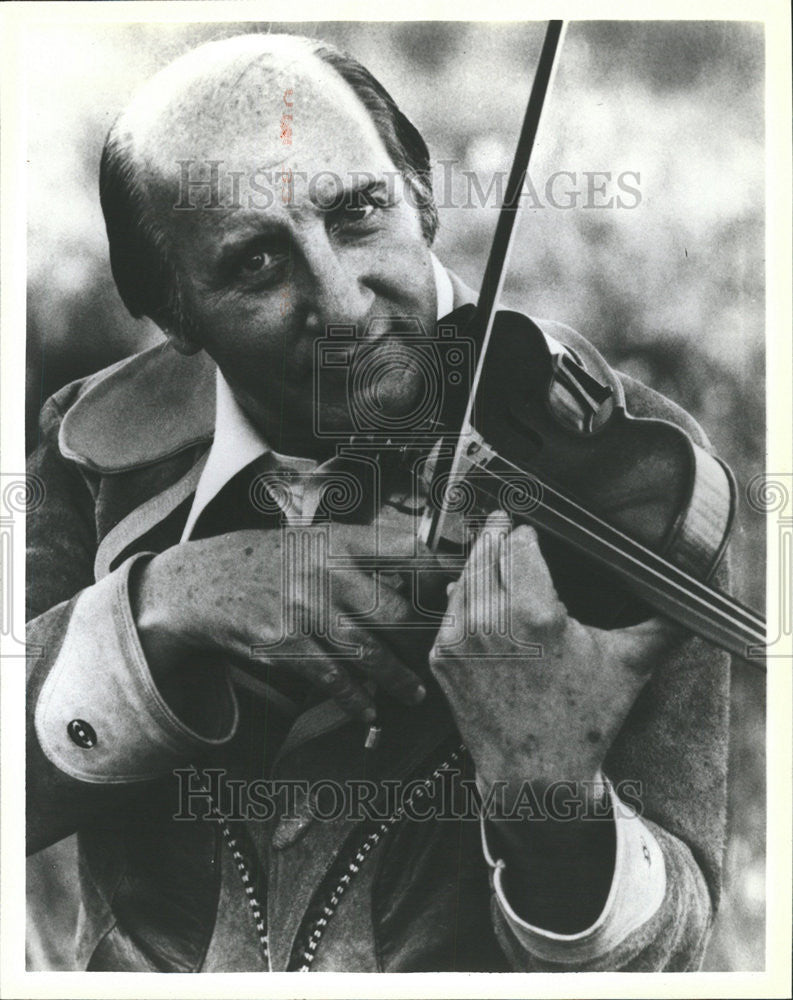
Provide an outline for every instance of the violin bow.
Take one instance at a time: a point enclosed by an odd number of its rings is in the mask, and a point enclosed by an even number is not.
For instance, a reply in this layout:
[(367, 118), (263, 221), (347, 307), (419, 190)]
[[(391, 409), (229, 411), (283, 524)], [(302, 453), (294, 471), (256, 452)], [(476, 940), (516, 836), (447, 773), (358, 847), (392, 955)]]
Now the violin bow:
[[(439, 455), (432, 477), (438, 482), (442, 476), (452, 481), (459, 470), (462, 442), (471, 426), (472, 411), (482, 373), (513, 242), (520, 201), (546, 98), (553, 78), (565, 25), (562, 20), (549, 20), (547, 27), (526, 110), (519, 135), (483, 278), (477, 305), (471, 323), (466, 329), (466, 335), (472, 338), (476, 346), (477, 363), (459, 433), (442, 439)], [(433, 550), (442, 536), (446, 512), (444, 503), (428, 508), (419, 532), (421, 540)]]
[(554, 74), (564, 29), (564, 21), (551, 19), (548, 24), (531, 91), (515, 151), (495, 232), (484, 274), (477, 306), (471, 328), (467, 331), (477, 342), (479, 362), (474, 380), (477, 384), (483, 363), (505, 277), (507, 263), (511, 254), (520, 201), (545, 102)]

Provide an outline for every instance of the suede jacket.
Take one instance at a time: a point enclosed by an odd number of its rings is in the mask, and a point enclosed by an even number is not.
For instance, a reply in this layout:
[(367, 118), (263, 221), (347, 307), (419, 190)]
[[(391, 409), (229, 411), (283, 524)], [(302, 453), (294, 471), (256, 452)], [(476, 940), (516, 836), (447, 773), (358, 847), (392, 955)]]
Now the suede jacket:
[[(718, 901), (724, 828), (729, 682), (724, 656), (695, 638), (658, 666), (613, 745), (604, 767), (615, 803), (625, 781), (636, 794), (617, 826), (617, 854), (611, 892), (599, 921), (578, 935), (557, 935), (524, 923), (506, 901), (500, 879), (503, 867), (472, 817), (423, 820), (417, 815), (453, 772), (474, 776), (449, 712), (437, 687), (418, 708), (384, 707), (382, 740), (376, 750), (364, 750), (361, 731), (330, 702), (310, 702), (292, 719), (243, 683), (219, 672), (194, 695), (206, 721), (198, 732), (189, 728), (162, 698), (148, 671), (130, 610), (126, 579), (136, 560), (178, 543), (214, 431), (214, 366), (204, 354), (186, 358), (162, 345), (58, 391), (42, 410), (40, 442), (28, 469), (44, 483), (45, 501), (28, 519), (28, 834), (31, 853), (77, 832), (80, 912), (75, 934), (74, 969), (129, 971), (286, 970), (386, 971), (681, 970), (697, 968)], [(302, 782), (374, 782), (379, 790), (373, 808), (353, 817), (308, 807), (299, 786), (293, 803), (240, 819), (219, 784), (211, 800), (206, 783), (230, 777)], [(677, 406), (622, 375), (614, 388), (634, 416), (655, 415), (683, 426), (702, 444), (702, 432)], [(559, 324), (542, 323), (542, 329), (575, 350), (590, 368), (605, 365), (583, 338)], [(389, 783), (414, 782), (408, 810), (384, 799)], [(184, 817), (185, 798), (200, 819)]]

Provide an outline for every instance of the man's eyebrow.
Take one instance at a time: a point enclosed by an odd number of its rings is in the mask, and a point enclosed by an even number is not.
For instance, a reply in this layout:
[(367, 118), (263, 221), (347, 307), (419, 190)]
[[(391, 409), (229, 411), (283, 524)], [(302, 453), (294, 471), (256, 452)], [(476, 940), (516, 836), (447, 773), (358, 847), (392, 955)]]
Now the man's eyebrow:
[(356, 183), (349, 189), (352, 194), (360, 193), (375, 194), (385, 194), (388, 190), (388, 185), (386, 179), (372, 175), (358, 176)]
[(386, 201), (393, 193), (393, 184), (389, 184), (386, 178), (363, 172), (355, 174), (353, 182), (340, 187), (334, 185), (334, 190), (325, 198), (318, 192), (312, 200), (321, 211), (328, 212), (338, 211), (348, 206), (356, 204), (361, 198), (365, 199), (369, 198)]

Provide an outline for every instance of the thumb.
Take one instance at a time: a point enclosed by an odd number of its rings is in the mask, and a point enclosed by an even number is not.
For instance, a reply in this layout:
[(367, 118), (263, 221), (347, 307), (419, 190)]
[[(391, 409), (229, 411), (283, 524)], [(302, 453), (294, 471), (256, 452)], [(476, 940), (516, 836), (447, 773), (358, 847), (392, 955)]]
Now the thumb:
[(466, 581), (473, 582), (481, 578), (493, 578), (497, 583), (501, 583), (500, 566), (503, 546), (511, 531), (512, 525), (509, 515), (502, 510), (496, 510), (488, 516), (468, 556), (463, 576)]
[(449, 609), (453, 614), (455, 623), (466, 634), (488, 634), (503, 623), (507, 609), (499, 572), (500, 550), (510, 531), (511, 523), (509, 516), (502, 511), (495, 511), (489, 515), (469, 553), (463, 572), (459, 580), (448, 587)]
[(549, 569), (542, 554), (535, 529), (527, 525), (521, 525), (510, 534), (501, 548), (499, 569), (503, 585), (509, 592), (513, 609), (517, 610), (523, 624), (536, 628), (545, 628), (559, 626), (567, 620), (567, 609), (558, 597)]

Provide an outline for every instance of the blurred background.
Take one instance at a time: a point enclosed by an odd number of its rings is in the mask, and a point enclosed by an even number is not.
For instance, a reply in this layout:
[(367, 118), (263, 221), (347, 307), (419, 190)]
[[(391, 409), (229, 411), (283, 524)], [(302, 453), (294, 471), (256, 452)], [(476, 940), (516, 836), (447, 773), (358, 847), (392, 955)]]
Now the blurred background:
[[(762, 25), (745, 22), (597, 22), (571, 23), (546, 108), (532, 170), (533, 196), (527, 198), (506, 287), (506, 302), (533, 315), (561, 320), (582, 332), (614, 364), (677, 401), (698, 420), (743, 487), (764, 468), (764, 42)], [(34, 448), (38, 408), (60, 386), (159, 341), (157, 328), (127, 316), (112, 283), (97, 189), (99, 155), (107, 129), (140, 83), (170, 60), (203, 41), (249, 31), (286, 31), (327, 38), (370, 67), (425, 137), (435, 160), (440, 207), (439, 258), (477, 288), (496, 220), (495, 173), (508, 171), (544, 29), (541, 23), (399, 22), (247, 23), (78, 25), (30, 29), (26, 56), (28, 115), (28, 308), (27, 441)], [(733, 670), (730, 802), (724, 899), (705, 961), (705, 970), (754, 970), (764, 968), (765, 832), (764, 684), (738, 663)], [(743, 488), (733, 548), (737, 596), (760, 609), (764, 606), (764, 516), (747, 505)], [(34, 892), (55, 859), (35, 858), (28, 876)]]

